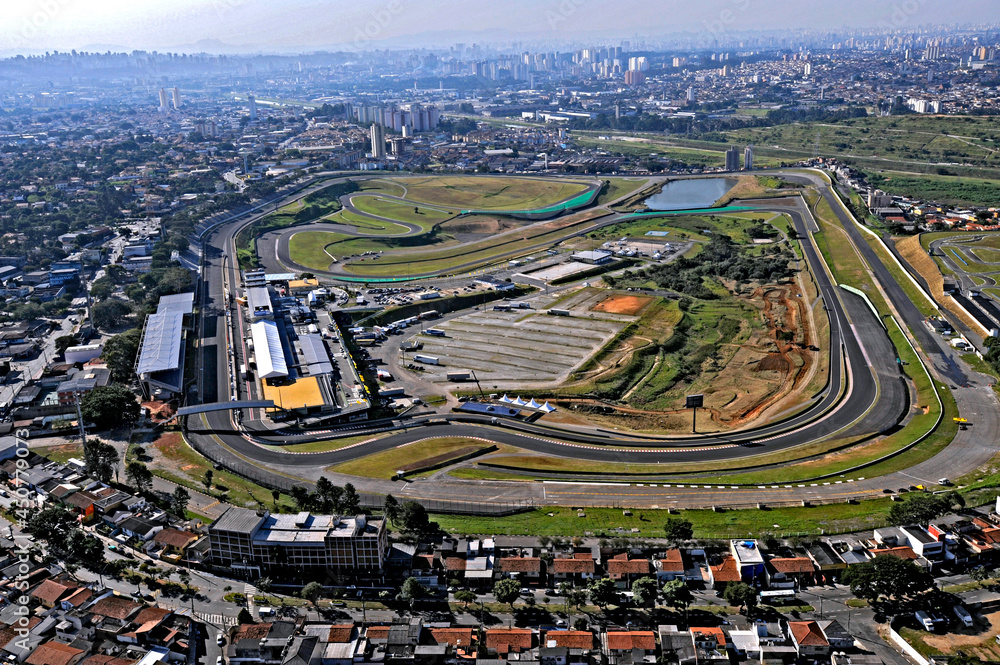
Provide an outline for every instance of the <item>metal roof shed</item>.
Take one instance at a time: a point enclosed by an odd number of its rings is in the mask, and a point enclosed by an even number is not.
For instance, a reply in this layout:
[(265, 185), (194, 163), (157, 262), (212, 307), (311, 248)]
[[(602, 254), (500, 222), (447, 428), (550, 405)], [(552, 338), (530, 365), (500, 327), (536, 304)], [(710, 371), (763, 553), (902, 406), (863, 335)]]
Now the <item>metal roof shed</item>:
[(191, 314), (193, 310), (194, 293), (185, 293), (162, 296), (159, 298), (157, 313), (161, 313), (179, 311), (185, 314)]
[(179, 368), (183, 335), (183, 313), (170, 311), (148, 315), (142, 342), (141, 349), (135, 372), (140, 375), (175, 369)]
[(268, 320), (263, 320), (251, 324), (251, 335), (256, 355), (258, 378), (265, 379), (288, 377), (288, 369), (281, 343), (276, 322)]

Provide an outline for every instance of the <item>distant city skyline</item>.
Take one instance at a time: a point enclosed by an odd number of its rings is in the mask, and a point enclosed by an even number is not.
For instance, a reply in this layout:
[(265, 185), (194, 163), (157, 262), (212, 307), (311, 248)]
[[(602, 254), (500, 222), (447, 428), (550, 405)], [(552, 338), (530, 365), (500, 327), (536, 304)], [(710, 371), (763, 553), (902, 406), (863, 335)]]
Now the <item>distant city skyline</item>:
[(582, 40), (648, 38), (680, 33), (702, 36), (708, 46), (721, 35), (743, 30), (798, 29), (827, 30), (877, 28), (912, 30), (926, 25), (990, 23), (995, 6), (986, 0), (957, 0), (945, 4), (922, 0), (846, 0), (836, 3), (783, 0), (704, 0), (698, 3), (676, 0), (653, 3), (637, 0), (433, 0), (336, 0), (173, 0), (169, 3), (149, 0), (30, 0), (7, 7), (0, 17), (0, 54), (37, 53), (49, 50), (152, 50), (254, 52), (287, 52), (346, 47), (364, 49), (398, 46), (449, 46), (455, 42), (501, 43), (516, 40), (563, 42)]

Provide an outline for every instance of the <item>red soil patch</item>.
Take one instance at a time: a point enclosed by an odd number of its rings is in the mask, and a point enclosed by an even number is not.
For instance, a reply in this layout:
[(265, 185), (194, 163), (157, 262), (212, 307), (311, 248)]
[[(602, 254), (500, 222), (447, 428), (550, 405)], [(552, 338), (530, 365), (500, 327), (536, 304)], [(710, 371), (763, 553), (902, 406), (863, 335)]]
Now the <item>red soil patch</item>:
[(653, 301), (652, 297), (616, 294), (606, 298), (592, 308), (592, 311), (604, 312), (613, 314), (636, 315)]

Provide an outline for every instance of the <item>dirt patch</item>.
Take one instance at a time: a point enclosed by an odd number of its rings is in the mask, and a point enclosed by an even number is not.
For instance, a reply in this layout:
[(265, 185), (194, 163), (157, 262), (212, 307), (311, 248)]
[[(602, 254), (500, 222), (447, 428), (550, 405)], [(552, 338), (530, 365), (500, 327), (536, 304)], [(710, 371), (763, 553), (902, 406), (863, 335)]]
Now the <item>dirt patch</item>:
[(524, 226), (524, 223), (508, 218), (497, 218), (474, 216), (470, 216), (445, 222), (441, 226), (442, 230), (456, 234), (491, 235), (503, 232), (517, 227)]
[(147, 401), (140, 404), (149, 410), (151, 422), (162, 422), (170, 419), (176, 414), (176, 408), (175, 404), (161, 401)]
[(654, 300), (650, 297), (620, 294), (613, 294), (600, 302), (590, 309), (593, 311), (616, 314), (631, 315), (636, 315), (640, 312)]
[(790, 370), (789, 362), (782, 354), (772, 353), (764, 357), (751, 371), (755, 372), (770, 371), (785, 373)]
[(986, 661), (995, 661), (1000, 655), (1000, 647), (993, 638), (1000, 632), (1000, 612), (995, 612), (982, 616), (990, 623), (988, 628), (978, 632), (951, 633), (942, 635), (933, 634), (921, 635), (923, 642), (930, 647), (944, 654), (953, 654), (960, 650), (980, 658)]

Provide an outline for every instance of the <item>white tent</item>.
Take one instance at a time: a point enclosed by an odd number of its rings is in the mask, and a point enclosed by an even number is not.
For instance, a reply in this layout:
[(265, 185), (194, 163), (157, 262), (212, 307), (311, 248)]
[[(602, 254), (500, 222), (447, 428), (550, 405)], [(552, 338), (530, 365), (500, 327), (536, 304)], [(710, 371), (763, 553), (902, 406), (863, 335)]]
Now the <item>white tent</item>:
[(527, 408), (534, 409), (536, 410), (541, 408), (542, 405), (537, 402), (534, 398), (530, 398), (532, 399), (525, 405)]
[(498, 401), (502, 403), (507, 404), (511, 403), (512, 401), (505, 393)]
[(513, 404), (517, 406), (522, 407), (526, 406), (527, 403), (518, 396), (512, 403)]
[(539, 410), (548, 413), (555, 412), (556, 408), (551, 406), (547, 400), (544, 405), (539, 408)]

